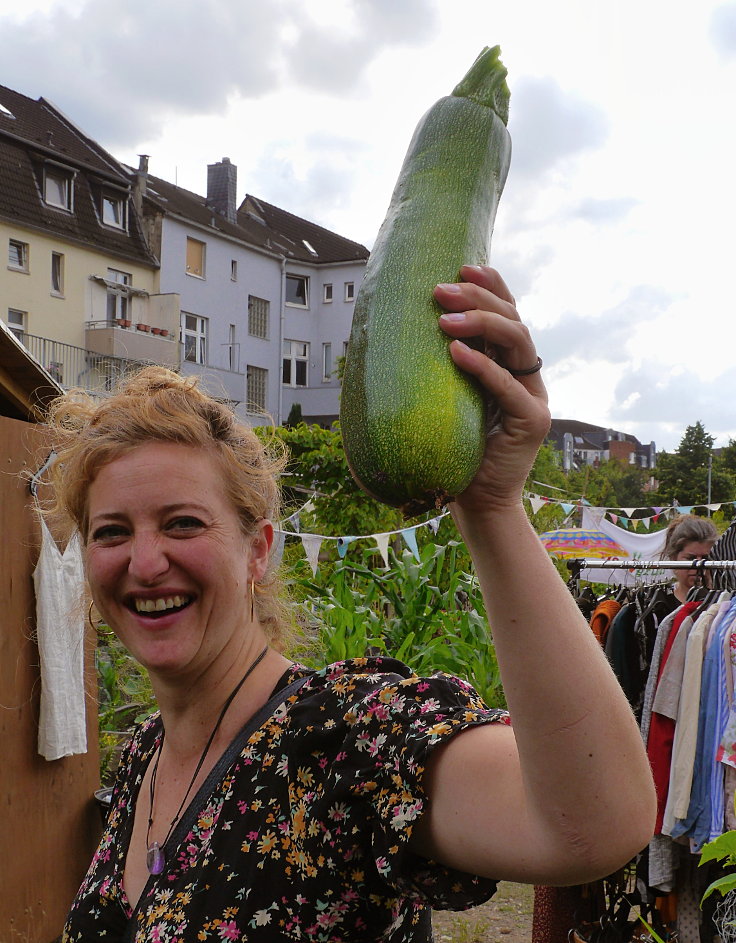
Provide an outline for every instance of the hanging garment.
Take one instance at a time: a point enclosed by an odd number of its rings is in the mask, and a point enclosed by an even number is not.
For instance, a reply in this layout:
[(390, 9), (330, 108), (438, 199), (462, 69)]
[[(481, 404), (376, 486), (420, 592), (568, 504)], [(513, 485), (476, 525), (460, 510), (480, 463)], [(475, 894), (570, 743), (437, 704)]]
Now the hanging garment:
[(605, 646), (609, 629), (613, 620), (622, 608), (622, 604), (618, 600), (611, 598), (600, 600), (596, 606), (590, 618), (589, 623), (594, 634), (601, 645)]
[(81, 545), (77, 532), (72, 536), (63, 552), (59, 550), (44, 520), (40, 516), (41, 546), (38, 561), (33, 573), (36, 601), (36, 629), (40, 660), (41, 688), (38, 740), (38, 752), (48, 760), (87, 752), (84, 679), (84, 632), (83, 595), (84, 582)]
[[(703, 663), (698, 724), (697, 742), (689, 807), (685, 819), (677, 819), (671, 831), (672, 837), (686, 836), (690, 838), (692, 851), (699, 852), (704, 843), (723, 831), (723, 767), (715, 761), (716, 752), (725, 726), (727, 714), (725, 670), (722, 635), (713, 637), (712, 625)], [(736, 603), (732, 602), (719, 628), (719, 633), (729, 631), (736, 608)]]
[(701, 679), (706, 638), (721, 604), (716, 604), (700, 616), (695, 623), (688, 637), (682, 675), (679, 701), (677, 708), (675, 731), (670, 773), (670, 783), (662, 831), (668, 835), (677, 818), (685, 818), (688, 809), (696, 750)]
[(675, 610), (662, 620), (658, 627), (646, 684), (641, 717), (641, 732), (645, 747), (648, 741), (652, 710), (652, 706), (655, 694), (663, 652), (670, 636), (677, 610)]
[[(675, 724), (675, 720), (653, 710), (651, 714), (647, 744), (647, 753), (650, 760), (657, 797), (657, 817), (655, 827), (655, 833), (661, 832), (669, 785), (669, 775)], [(659, 673), (660, 679), (681, 624), (700, 606), (698, 602), (687, 602), (678, 608), (661, 658)]]

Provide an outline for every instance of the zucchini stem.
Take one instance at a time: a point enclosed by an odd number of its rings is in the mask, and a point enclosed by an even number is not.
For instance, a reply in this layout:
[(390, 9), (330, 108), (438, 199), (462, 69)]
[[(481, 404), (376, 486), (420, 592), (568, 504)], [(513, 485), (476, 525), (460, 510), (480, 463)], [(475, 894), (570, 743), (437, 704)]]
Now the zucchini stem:
[(500, 60), (500, 46), (485, 47), (479, 55), (465, 76), (452, 91), (452, 96), (466, 98), (490, 109), (507, 125), (508, 121), (510, 93), (506, 80), (507, 70)]

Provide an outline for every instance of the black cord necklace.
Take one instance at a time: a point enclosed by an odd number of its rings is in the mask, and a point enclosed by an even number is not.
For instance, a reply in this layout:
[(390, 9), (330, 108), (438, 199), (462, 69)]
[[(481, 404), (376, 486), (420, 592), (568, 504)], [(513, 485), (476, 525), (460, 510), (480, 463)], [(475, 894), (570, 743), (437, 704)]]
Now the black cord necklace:
[(152, 826), (155, 789), (158, 767), (165, 739), (165, 728), (162, 728), (161, 738), (150, 781), (149, 796), (149, 814), (146, 838), (146, 866), (149, 873), (155, 875), (161, 874), (165, 866), (165, 846), (184, 808), (185, 804), (225, 715), (233, 700), (251, 673), (264, 658), (268, 650), (267, 644), (247, 670), (226, 700), (208, 740), (200, 757), (192, 778), (179, 808), (162, 843), (150, 842), (150, 834)]

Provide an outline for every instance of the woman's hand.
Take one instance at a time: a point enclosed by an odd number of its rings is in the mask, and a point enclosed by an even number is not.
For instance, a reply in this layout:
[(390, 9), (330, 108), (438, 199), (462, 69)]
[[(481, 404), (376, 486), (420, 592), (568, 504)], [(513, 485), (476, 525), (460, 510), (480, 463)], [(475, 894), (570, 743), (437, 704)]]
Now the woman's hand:
[[(457, 366), (476, 378), (502, 410), (497, 425), (490, 431), (482, 464), (472, 483), (456, 500), (457, 509), (467, 514), (518, 506), (527, 476), (550, 425), (550, 418), (545, 387), (539, 372), (515, 378), (507, 368), (524, 370), (537, 362), (537, 352), (528, 330), (521, 322), (512, 296), (500, 275), (491, 267), (465, 266), (460, 270), (463, 281), (452, 285), (438, 285), (434, 293), (438, 303), (449, 312), (440, 318), (440, 327), (455, 340), (450, 345), (451, 354)], [(484, 337), (487, 349), (495, 359), (464, 344), (462, 338)]]

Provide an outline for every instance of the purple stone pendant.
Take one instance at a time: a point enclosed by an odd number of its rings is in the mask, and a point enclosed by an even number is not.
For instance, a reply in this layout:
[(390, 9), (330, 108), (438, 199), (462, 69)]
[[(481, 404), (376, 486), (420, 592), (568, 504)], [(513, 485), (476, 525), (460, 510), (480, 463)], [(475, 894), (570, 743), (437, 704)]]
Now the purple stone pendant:
[(165, 856), (163, 850), (155, 840), (147, 850), (146, 863), (148, 872), (153, 875), (158, 875), (163, 872), (165, 864)]

